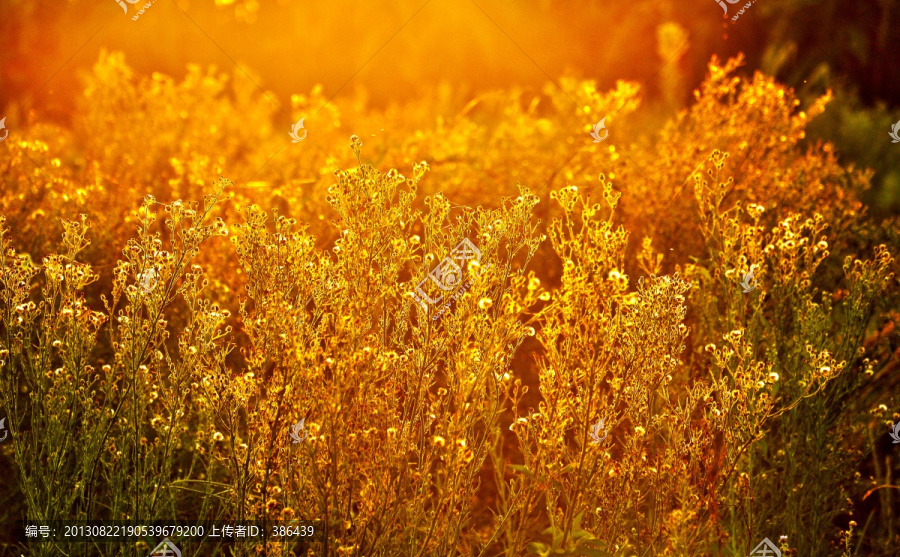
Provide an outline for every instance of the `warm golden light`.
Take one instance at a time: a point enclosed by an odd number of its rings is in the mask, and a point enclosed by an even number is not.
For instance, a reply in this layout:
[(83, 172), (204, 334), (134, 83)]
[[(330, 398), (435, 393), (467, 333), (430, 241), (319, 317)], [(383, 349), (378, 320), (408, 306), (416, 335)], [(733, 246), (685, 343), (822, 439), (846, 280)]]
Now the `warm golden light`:
[[(896, 427), (898, 266), (891, 137), (898, 128), (887, 107), (859, 104), (874, 89), (861, 78), (859, 94), (829, 76), (854, 80), (842, 54), (821, 62), (810, 29), (829, 29), (826, 12), (797, 1), (613, 2), (399, 0), (387, 3), (227, 0), (43, 0), (0, 7), (0, 256), (0, 465), (10, 472), (0, 486), (0, 555), (300, 556), (749, 555), (886, 555), (895, 550)], [(873, 146), (871, 157), (853, 156), (860, 137)], [(882, 28), (862, 16), (847, 27)]]

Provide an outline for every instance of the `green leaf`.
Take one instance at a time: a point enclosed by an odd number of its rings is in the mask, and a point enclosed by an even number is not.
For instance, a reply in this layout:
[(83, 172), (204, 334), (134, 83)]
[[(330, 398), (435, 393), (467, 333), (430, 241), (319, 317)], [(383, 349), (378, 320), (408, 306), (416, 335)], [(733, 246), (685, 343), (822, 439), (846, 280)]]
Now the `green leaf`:
[(573, 530), (579, 530), (582, 519), (583, 519), (584, 511), (582, 511), (579, 513), (574, 517)]
[(515, 471), (526, 475), (532, 479), (536, 480), (535, 474), (524, 465), (510, 465), (509, 467)]
[(607, 550), (607, 544), (603, 541), (594, 537), (591, 533), (582, 531), (588, 536), (578, 541), (576, 547), (580, 548), (593, 549), (600, 549)]
[(536, 542), (532, 542), (526, 545), (526, 549), (529, 553), (541, 556), (542, 557), (547, 557), (550, 553), (550, 548), (546, 545), (542, 543)]

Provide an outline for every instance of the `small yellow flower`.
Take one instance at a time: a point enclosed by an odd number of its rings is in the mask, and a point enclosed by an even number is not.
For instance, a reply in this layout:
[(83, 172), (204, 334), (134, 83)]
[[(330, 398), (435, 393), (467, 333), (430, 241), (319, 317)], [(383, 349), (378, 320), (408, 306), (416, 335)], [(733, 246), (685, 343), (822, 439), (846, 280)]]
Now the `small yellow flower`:
[(433, 439), (434, 444), (438, 446), (443, 448), (445, 446), (446, 442), (444, 438), (440, 436), (436, 435), (435, 435)]
[(635, 435), (639, 437), (645, 435), (646, 431), (645, 430), (642, 426), (637, 426), (635, 429)]

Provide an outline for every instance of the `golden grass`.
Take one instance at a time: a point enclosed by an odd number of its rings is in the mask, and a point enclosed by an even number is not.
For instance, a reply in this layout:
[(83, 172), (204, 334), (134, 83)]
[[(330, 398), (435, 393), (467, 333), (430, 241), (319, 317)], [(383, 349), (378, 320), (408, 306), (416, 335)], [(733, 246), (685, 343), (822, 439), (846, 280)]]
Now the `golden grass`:
[[(223, 548), (187, 541), (191, 554), (340, 555), (744, 555), (764, 537), (778, 540), (787, 555), (852, 555), (862, 546), (879, 555), (897, 545), (891, 489), (879, 490), (879, 506), (861, 532), (850, 525), (865, 490), (890, 481), (889, 465), (874, 438), (884, 433), (896, 365), (896, 231), (868, 220), (860, 200), (870, 174), (838, 164), (830, 145), (804, 143), (804, 129), (830, 99), (800, 111), (792, 92), (759, 73), (748, 80), (734, 75), (740, 60), (714, 62), (692, 105), (658, 131), (628, 145), (641, 99), (635, 83), (602, 93), (589, 81), (565, 78), (539, 93), (516, 90), (489, 92), (435, 119), (441, 93), (383, 111), (366, 111), (362, 101), (327, 103), (320, 90), (292, 98), (293, 118), (305, 117), (309, 138), (295, 146), (273, 121), (274, 109), (249, 81), (193, 67), (181, 84), (165, 76), (137, 77), (116, 54), (103, 56), (88, 79), (72, 131), (38, 122), (0, 145), (0, 270), (0, 389), (13, 433), (11, 453), (27, 519), (141, 519), (319, 520), (325, 537), (308, 545), (254, 542)], [(411, 296), (420, 282), (466, 237), (481, 251), (481, 261), (466, 265), (467, 289), (437, 320)], [(590, 143), (590, 124), (608, 114), (609, 141)], [(31, 555), (80, 554), (86, 547), (31, 546)], [(387, 130), (368, 147), (346, 129)], [(288, 429), (303, 418), (309, 435), (303, 443), (291, 444)], [(590, 427), (602, 418), (609, 436), (591, 444)], [(759, 286), (744, 294), (738, 282), (752, 268)]]

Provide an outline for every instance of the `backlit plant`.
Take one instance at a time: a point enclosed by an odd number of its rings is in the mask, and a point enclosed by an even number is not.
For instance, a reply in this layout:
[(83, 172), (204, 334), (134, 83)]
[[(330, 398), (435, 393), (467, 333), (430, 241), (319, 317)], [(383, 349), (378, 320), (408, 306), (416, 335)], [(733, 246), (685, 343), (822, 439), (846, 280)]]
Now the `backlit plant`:
[[(4, 484), (22, 503), (0, 517), (11, 532), (14, 520), (248, 520), (267, 525), (315, 520), (319, 538), (298, 542), (263, 540), (234, 544), (182, 539), (182, 550), (197, 555), (744, 555), (764, 537), (778, 541), (786, 555), (888, 554), (899, 544), (894, 526), (896, 461), (878, 441), (896, 415), (897, 332), (896, 221), (873, 223), (860, 201), (871, 174), (839, 164), (829, 144), (805, 144), (805, 126), (831, 100), (826, 96), (802, 111), (792, 92), (765, 76), (738, 77), (740, 59), (713, 63), (691, 106), (638, 143), (624, 143), (641, 103), (638, 85), (623, 82), (607, 93), (589, 81), (566, 77), (540, 91), (504, 90), (478, 95), (435, 119), (440, 93), (381, 111), (337, 97), (310, 127), (320, 149), (307, 140), (274, 157), (288, 134), (270, 122), (275, 112), (246, 80), (192, 67), (181, 84), (166, 76), (138, 77), (113, 53), (97, 62), (72, 131), (38, 123), (0, 146), (0, 393), (12, 435), (3, 452), (17, 481)], [(440, 303), (418, 304), (415, 288), (466, 238), (481, 254), (460, 267), (462, 290), (436, 290)], [(34, 555), (131, 555), (151, 545), (31, 544), (2, 539), (9, 552)], [(375, 128), (390, 121), (390, 137), (366, 148), (348, 127)], [(318, 88), (291, 101), (297, 119), (327, 100)], [(587, 131), (609, 112), (609, 139), (594, 145)], [(739, 281), (752, 269), (757, 288), (743, 293)], [(289, 433), (302, 419), (307, 438), (294, 444)], [(598, 443), (589, 434), (602, 419), (606, 436)]]

